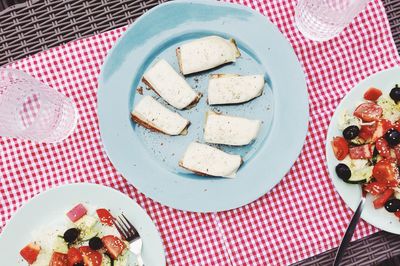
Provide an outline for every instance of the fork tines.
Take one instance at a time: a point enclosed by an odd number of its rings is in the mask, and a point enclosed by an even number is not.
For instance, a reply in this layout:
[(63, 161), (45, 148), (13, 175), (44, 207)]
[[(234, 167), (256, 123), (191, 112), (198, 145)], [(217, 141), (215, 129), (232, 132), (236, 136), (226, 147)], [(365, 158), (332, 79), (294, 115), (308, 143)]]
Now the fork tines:
[(129, 242), (134, 240), (140, 237), (137, 231), (131, 222), (126, 218), (124, 214), (122, 214), (112, 221), (113, 222), (116, 228), (121, 235), (125, 240)]

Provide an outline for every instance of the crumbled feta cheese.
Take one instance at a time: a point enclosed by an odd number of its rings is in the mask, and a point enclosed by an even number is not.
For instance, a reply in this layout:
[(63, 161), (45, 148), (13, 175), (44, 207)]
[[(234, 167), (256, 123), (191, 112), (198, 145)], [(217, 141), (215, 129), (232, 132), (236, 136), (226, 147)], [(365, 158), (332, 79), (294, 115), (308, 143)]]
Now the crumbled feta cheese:
[(98, 234), (99, 232), (97, 227), (94, 226), (96, 225), (98, 220), (95, 218), (89, 215), (85, 215), (74, 224), (81, 230), (81, 235), (79, 236), (83, 239), (87, 239), (92, 237)]
[(79, 228), (92, 228), (97, 223), (97, 219), (89, 215), (85, 215), (77, 221), (76, 220), (75, 225)]
[(386, 96), (382, 96), (378, 99), (377, 104), (382, 107), (383, 111), (382, 117), (389, 120), (393, 123), (399, 120), (400, 118), (400, 105), (396, 104), (390, 97)]
[(360, 127), (361, 127), (362, 120), (356, 117), (351, 114), (346, 110), (344, 110), (342, 114), (339, 118), (338, 124), (338, 128), (339, 130), (343, 130), (349, 126), (354, 125)]

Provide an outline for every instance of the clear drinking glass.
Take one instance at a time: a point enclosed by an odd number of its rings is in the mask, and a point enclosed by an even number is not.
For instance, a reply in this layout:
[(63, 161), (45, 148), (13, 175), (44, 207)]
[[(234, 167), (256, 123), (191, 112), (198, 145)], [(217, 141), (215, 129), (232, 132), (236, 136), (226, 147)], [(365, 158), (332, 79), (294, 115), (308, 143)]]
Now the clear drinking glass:
[(60, 141), (68, 137), (75, 127), (77, 119), (77, 115), (73, 102), (68, 98), (54, 89), (49, 87), (22, 71), (12, 69), (0, 68), (0, 136), (21, 138), (39, 142), (46, 142), (51, 143)]
[(370, 0), (299, 0), (299, 1), (295, 10), (295, 21), (298, 29), (307, 38), (317, 41), (323, 41), (331, 39), (340, 33), (354, 18), (357, 14), (363, 10), (369, 1)]

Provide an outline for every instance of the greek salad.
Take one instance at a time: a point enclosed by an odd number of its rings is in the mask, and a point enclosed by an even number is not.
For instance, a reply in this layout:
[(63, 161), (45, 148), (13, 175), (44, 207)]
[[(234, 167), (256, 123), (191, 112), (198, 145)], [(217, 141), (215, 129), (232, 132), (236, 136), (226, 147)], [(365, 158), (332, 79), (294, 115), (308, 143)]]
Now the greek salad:
[(129, 252), (127, 252), (129, 243), (124, 241), (113, 224), (114, 218), (108, 209), (98, 208), (80, 203), (67, 212), (61, 223), (54, 225), (49, 225), (34, 236), (34, 241), (28, 244), (20, 250), (20, 254), (24, 261), (30, 265), (39, 266), (123, 266), (128, 265), (128, 260)]
[(352, 184), (362, 184), (363, 190), (375, 197), (373, 203), (375, 208), (384, 208), (389, 212), (400, 218), (400, 179), (399, 175), (400, 159), (400, 87), (396, 84), (391, 90), (389, 94), (384, 94), (379, 88), (369, 88), (364, 94), (363, 99), (360, 99), (360, 103), (355, 105), (355, 109), (350, 112), (345, 110), (339, 120), (338, 127), (343, 135), (334, 137), (331, 141), (333, 152), (336, 158), (339, 162), (335, 168), (337, 176), (345, 182)]

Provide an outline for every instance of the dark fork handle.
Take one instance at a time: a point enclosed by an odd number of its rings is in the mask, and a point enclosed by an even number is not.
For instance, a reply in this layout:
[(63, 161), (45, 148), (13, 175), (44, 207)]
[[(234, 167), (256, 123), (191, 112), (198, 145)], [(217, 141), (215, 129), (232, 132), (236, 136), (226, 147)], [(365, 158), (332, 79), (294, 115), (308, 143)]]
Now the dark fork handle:
[(339, 247), (337, 251), (336, 255), (333, 266), (339, 266), (340, 263), (343, 256), (348, 245), (351, 240), (363, 209), (365, 202), (365, 197), (362, 197), (362, 198), (351, 220), (343, 238)]

